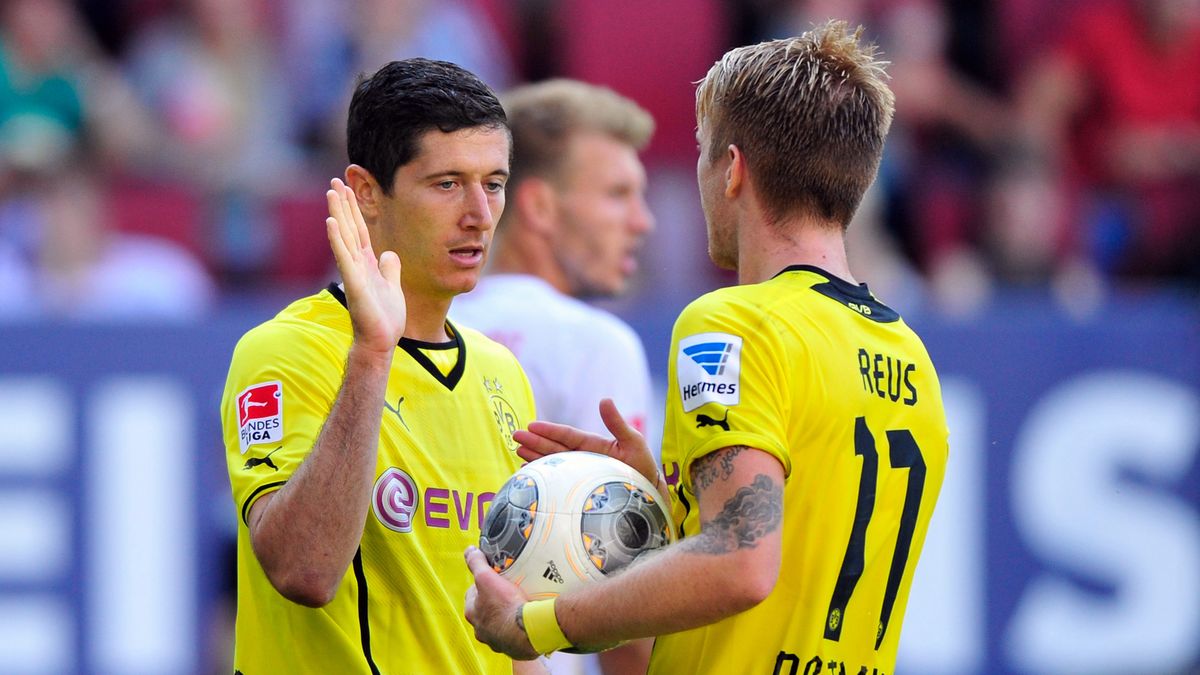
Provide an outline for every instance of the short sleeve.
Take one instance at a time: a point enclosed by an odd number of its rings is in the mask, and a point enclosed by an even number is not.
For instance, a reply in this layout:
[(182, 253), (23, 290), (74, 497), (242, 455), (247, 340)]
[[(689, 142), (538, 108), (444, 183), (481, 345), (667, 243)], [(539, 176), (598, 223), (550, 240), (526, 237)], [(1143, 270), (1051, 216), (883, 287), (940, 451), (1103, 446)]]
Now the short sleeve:
[(668, 387), (664, 426), (664, 460), (676, 461), (685, 487), (691, 492), (690, 465), (698, 459), (720, 448), (742, 445), (762, 450), (776, 457), (790, 475), (791, 461), (786, 442), (787, 421), (792, 411), (791, 393), (784, 390), (783, 371), (798, 364), (785, 363), (779, 335), (766, 314), (754, 304), (727, 294), (713, 293), (696, 300), (680, 314), (673, 331), (668, 370)]
[(245, 523), (250, 507), (257, 498), (283, 486), (310, 452), (336, 397), (341, 382), (347, 345), (323, 342), (286, 327), (265, 324), (248, 333), (239, 341), (232, 358), (221, 407), (221, 413), (225, 452), (233, 495), (240, 519)]

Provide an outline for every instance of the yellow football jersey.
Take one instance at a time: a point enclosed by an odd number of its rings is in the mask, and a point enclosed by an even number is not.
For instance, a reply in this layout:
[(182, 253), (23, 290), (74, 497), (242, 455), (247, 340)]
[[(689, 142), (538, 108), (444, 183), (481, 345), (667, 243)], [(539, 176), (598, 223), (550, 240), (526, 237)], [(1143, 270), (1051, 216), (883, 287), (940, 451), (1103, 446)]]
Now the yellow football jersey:
[(315, 610), (286, 601), (270, 584), (250, 546), (246, 517), (254, 500), (283, 486), (309, 452), (340, 389), (352, 328), (343, 293), (335, 286), (298, 301), (244, 336), (235, 349), (221, 407), (229, 474), (238, 515), (238, 609), (234, 668), (246, 675), (266, 673), (511, 673), (511, 661), (477, 642), (463, 615), (464, 596), (472, 580), (461, 558), (466, 547), (477, 543), (486, 508), (504, 481), (522, 464), (510, 434), (535, 417), (532, 395), (524, 373), (510, 351), (475, 331), (448, 324), (454, 340), (440, 345), (401, 339), (392, 364), (386, 396), (371, 503), (360, 546), (330, 605)]
[(728, 446), (747, 445), (777, 456), (785, 471), (782, 561), (776, 588), (759, 606), (715, 624), (658, 638), (650, 665), (652, 673), (819, 673), (889, 675), (893, 672), (902, 620), (914, 570), (944, 475), (948, 452), (948, 434), (938, 378), (923, 343), (895, 312), (876, 300), (864, 286), (855, 286), (814, 267), (795, 265), (764, 283), (720, 289), (691, 303), (677, 321), (673, 332), (663, 447), (664, 470), (676, 494), (674, 515), (682, 537), (701, 531), (689, 467), (699, 457)]

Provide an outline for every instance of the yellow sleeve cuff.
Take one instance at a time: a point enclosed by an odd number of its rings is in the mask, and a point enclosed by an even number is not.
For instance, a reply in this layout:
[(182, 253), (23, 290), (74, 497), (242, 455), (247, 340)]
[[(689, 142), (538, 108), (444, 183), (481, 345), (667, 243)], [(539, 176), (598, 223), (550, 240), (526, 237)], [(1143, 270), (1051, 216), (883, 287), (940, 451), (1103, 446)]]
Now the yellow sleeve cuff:
[(526, 602), (522, 608), (522, 617), (527, 635), (533, 648), (540, 654), (546, 654), (573, 646), (560, 629), (555, 612), (555, 598)]

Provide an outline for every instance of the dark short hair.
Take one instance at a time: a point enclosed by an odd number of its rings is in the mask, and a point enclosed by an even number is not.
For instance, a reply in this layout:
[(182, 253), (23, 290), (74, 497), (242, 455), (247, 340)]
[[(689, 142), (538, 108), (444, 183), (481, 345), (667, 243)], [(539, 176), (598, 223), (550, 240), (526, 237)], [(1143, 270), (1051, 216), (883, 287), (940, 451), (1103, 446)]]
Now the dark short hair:
[(508, 129), (506, 114), (495, 93), (474, 74), (453, 63), (422, 58), (389, 62), (372, 75), (360, 78), (350, 103), (347, 127), (347, 151), (349, 161), (369, 171), (380, 184), (385, 194), (389, 195), (396, 170), (416, 157), (420, 137), (426, 132), (435, 129), (445, 133), (476, 127)]

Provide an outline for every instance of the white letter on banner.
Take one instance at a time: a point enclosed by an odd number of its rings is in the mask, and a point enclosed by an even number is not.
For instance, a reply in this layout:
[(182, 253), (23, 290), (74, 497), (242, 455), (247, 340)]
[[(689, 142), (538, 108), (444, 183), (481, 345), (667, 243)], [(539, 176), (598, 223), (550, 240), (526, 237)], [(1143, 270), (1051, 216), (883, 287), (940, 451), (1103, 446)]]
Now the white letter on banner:
[(186, 386), (167, 378), (126, 376), (105, 380), (91, 395), (86, 419), (91, 449), (89, 487), (91, 498), (88, 510), (89, 546), (88, 622), (91, 663), (99, 673), (189, 673), (196, 662), (196, 632), (194, 516), (194, 402)]
[(1111, 595), (1093, 593), (1049, 570), (1030, 583), (1018, 605), (1006, 636), (1007, 661), (1031, 672), (1176, 672), (1193, 663), (1200, 652), (1200, 514), (1166, 491), (1193, 467), (1200, 434), (1200, 396), (1192, 389), (1156, 375), (1125, 371), (1107, 371), (1080, 377), (1054, 390), (1034, 408), (1016, 441), (1012, 476), (1015, 524), (1033, 552), (1049, 564), (1114, 591)]

